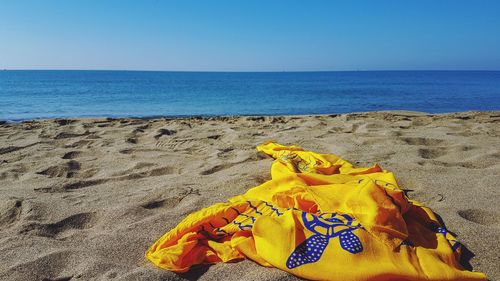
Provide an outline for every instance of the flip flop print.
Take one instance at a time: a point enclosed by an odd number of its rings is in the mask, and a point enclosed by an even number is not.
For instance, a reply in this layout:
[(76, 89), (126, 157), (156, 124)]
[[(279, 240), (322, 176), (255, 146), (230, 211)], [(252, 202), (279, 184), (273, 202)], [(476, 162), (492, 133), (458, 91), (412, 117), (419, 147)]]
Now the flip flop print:
[(313, 263), (319, 260), (329, 243), (330, 239), (338, 237), (342, 249), (353, 254), (359, 253), (363, 251), (363, 246), (360, 239), (352, 232), (362, 226), (358, 224), (353, 227), (353, 218), (346, 214), (338, 215), (334, 213), (324, 213), (318, 216), (309, 213), (303, 212), (302, 219), (306, 228), (315, 233), (296, 247), (287, 260), (286, 265), (290, 270), (304, 264)]

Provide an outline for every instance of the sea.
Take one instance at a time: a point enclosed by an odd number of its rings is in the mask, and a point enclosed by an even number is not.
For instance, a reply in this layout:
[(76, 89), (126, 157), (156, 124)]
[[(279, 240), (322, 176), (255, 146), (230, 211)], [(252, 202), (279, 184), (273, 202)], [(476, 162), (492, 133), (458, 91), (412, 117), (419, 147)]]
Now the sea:
[(328, 114), (392, 110), (405, 110), (431, 113), (500, 110), (500, 71), (357, 71), (313, 72), (194, 72), (128, 71), (2, 70), (0, 74), (0, 120), (15, 121), (48, 118), (109, 117), (171, 117), (237, 115), (281, 115)]

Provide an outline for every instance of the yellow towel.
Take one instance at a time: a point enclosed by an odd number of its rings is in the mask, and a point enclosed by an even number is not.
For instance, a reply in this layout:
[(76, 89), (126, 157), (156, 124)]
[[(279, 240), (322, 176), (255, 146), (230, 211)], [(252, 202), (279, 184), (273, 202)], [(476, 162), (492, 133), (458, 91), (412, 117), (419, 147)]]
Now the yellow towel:
[(176, 272), (185, 272), (192, 266), (198, 264), (235, 261), (246, 257), (264, 266), (275, 267), (304, 278), (318, 280), (485, 280), (485, 274), (464, 270), (459, 263), (461, 245), (439, 222), (433, 212), (419, 203), (408, 199), (398, 185), (393, 174), (376, 165), (369, 168), (357, 168), (333, 154), (321, 154), (305, 150), (296, 146), (284, 146), (270, 141), (256, 148), (275, 158), (271, 170), (272, 180), (249, 190), (244, 194), (229, 199), (227, 203), (219, 203), (189, 215), (176, 227), (161, 237), (146, 253), (146, 257), (157, 266)]

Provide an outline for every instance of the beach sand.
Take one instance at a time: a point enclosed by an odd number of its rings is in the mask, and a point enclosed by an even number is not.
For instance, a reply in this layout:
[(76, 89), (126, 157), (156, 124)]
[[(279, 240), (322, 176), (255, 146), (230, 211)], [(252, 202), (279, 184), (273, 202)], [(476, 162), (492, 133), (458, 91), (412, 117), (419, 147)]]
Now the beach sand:
[(485, 272), (490, 280), (500, 280), (500, 112), (475, 112), (435, 115), (412, 112), (379, 112), (322, 116), (189, 118), (181, 119), (89, 119), (32, 121), (13, 124), (0, 124), (0, 280), (95, 280), (293, 280), (297, 279), (283, 271), (262, 267), (248, 260), (236, 263), (197, 267), (189, 273), (180, 275), (156, 268), (144, 258), (144, 253), (157, 239), (190, 213), (217, 202), (222, 202), (270, 179), (271, 159), (255, 152), (255, 146), (270, 139), (286, 144), (295, 144), (314, 151), (337, 154), (358, 166), (369, 166), (378, 162), (384, 169), (393, 171), (410, 198), (423, 202), (441, 216), (447, 226), (472, 253), (463, 262), (475, 270)]

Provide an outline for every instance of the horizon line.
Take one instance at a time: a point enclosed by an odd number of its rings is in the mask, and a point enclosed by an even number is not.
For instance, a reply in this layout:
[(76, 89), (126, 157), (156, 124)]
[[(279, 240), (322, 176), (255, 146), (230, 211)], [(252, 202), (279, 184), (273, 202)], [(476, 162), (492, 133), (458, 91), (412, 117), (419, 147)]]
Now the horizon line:
[(498, 72), (500, 69), (371, 69), (335, 70), (164, 70), (142, 69), (74, 69), (58, 68), (54, 69), (38, 68), (16, 68), (12, 69), (6, 68), (0, 68), (0, 72), (3, 71), (92, 71), (99, 72), (97, 71), (108, 72), (112, 71), (121, 72), (166, 72), (189, 73), (307, 73), (330, 72), (414, 72), (418, 71), (425, 72), (464, 72), (468, 71), (479, 72)]

